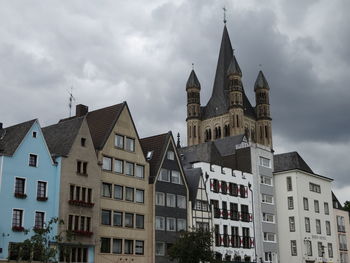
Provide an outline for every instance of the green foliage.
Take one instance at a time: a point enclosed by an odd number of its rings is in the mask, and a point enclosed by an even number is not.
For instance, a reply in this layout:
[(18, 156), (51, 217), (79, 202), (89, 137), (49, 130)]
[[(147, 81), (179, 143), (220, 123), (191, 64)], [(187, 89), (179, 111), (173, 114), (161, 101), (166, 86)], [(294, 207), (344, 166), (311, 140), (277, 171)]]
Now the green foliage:
[[(53, 218), (46, 224), (44, 224), (43, 228), (33, 228), (33, 233), (31, 237), (27, 239), (20, 243), (12, 244), (11, 249), (12, 253), (11, 258), (16, 258), (17, 261), (25, 260), (29, 262), (35, 261), (39, 261), (44, 263), (51, 262), (57, 262), (58, 247), (58, 243), (62, 241), (63, 237), (63, 233), (61, 232), (54, 236), (52, 233), (53, 228), (58, 224), (60, 225), (65, 223), (57, 218)], [(70, 238), (70, 234), (66, 233), (66, 238)], [(24, 231), (26, 234), (31, 233), (29, 230)]]
[(344, 209), (348, 211), (350, 211), (350, 201), (345, 201), (344, 205)]
[(213, 236), (211, 232), (200, 230), (190, 231), (182, 232), (180, 238), (178, 238), (174, 245), (169, 249), (168, 253), (171, 259), (174, 260), (176, 259), (178, 263), (188, 263), (211, 262), (216, 262), (214, 258), (213, 252), (211, 250), (213, 240)]

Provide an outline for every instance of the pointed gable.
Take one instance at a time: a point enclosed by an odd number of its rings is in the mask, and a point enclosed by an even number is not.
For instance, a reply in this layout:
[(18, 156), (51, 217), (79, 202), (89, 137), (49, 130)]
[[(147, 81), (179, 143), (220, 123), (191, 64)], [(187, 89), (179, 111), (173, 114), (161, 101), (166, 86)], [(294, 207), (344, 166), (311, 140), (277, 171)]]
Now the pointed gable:
[(21, 143), (24, 138), (33, 125), (33, 124), (38, 120), (35, 119), (28, 121), (8, 127), (1, 130), (0, 145), (0, 155), (12, 156), (15, 152), (18, 147)]
[(202, 175), (202, 169), (200, 168), (192, 168), (190, 169), (186, 169), (184, 170), (186, 178), (188, 183), (189, 191), (189, 199), (192, 203), (192, 205), (194, 208), (198, 190), (199, 188), (200, 182)]

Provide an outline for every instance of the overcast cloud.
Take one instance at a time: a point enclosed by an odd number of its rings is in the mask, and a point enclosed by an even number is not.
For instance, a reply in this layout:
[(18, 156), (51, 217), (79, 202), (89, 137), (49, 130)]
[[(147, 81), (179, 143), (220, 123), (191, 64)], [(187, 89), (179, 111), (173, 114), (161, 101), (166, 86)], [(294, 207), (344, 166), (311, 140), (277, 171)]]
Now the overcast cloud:
[(349, 107), (350, 59), (350, 0), (292, 0), (273, 0), (269, 1), (237, 0), (226, 1), (198, 0), (181, 1), (177, 0), (91, 1), (21, 1), (13, 0), (0, 2), (0, 115), (5, 127), (33, 118), (39, 118), (43, 127), (69, 115), (67, 90), (72, 86), (76, 102), (88, 105), (91, 110), (127, 100), (141, 137), (171, 130), (175, 133), (181, 132), (183, 144), (185, 139), (186, 100), (185, 85), (193, 62), (198, 77), (202, 85), (201, 99), (202, 105), (206, 104), (211, 93), (223, 26), (222, 17), (222, 6), (227, 6), (227, 25), (236, 56), (243, 72), (244, 88), (254, 106), (253, 84), (261, 67), (271, 87), (271, 106), (273, 121), (274, 147), (277, 153), (293, 151), (298, 151), (315, 172), (335, 179), (335, 192), (343, 202), (350, 197), (349, 163), (350, 135)]

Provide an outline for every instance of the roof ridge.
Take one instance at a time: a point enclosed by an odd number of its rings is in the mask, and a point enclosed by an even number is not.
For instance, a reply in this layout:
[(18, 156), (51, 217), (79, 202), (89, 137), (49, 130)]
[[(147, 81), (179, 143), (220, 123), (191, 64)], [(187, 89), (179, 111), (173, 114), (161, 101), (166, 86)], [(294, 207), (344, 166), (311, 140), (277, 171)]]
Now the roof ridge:
[(43, 127), (42, 128), (42, 129), (51, 128), (51, 127), (60, 125), (67, 124), (67, 122), (76, 121), (76, 120), (81, 118), (85, 118), (87, 116), (83, 115), (85, 116), (78, 116), (80, 117), (75, 116), (74, 118), (65, 119), (61, 119), (64, 121), (60, 121), (57, 123), (53, 124)]
[(35, 118), (36, 119), (33, 119), (19, 123), (15, 124), (11, 126), (9, 126), (5, 128), (2, 128), (6, 130), (7, 129), (12, 128), (16, 128), (14, 127), (18, 126), (28, 123), (33, 122), (33, 123), (39, 119)]
[(160, 136), (163, 136), (169, 134), (169, 132), (165, 132), (167, 133), (163, 133), (155, 135), (147, 136), (149, 137), (140, 138), (140, 140), (143, 140), (152, 138)]

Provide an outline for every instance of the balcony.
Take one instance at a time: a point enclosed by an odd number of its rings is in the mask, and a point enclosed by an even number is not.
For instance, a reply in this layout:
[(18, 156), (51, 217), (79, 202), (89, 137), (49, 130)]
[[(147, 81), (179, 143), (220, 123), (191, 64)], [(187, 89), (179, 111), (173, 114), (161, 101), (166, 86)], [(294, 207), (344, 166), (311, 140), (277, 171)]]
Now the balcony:
[(254, 248), (255, 242), (255, 241), (254, 237), (234, 235), (222, 234), (215, 234), (215, 246), (220, 246), (236, 248), (242, 248), (249, 249)]
[(230, 213), (230, 219), (235, 221), (239, 221), (239, 212), (234, 210), (231, 210)]
[(92, 208), (94, 205), (94, 203), (82, 201), (80, 200), (70, 200), (67, 202), (71, 205), (79, 206), (83, 207)]
[(223, 219), (228, 219), (228, 210), (227, 209), (223, 209), (221, 210), (222, 216)]
[(219, 208), (214, 208), (214, 218), (220, 218), (221, 217), (221, 213)]
[(241, 221), (244, 222), (252, 222), (252, 214), (250, 213), (242, 212), (240, 213)]
[(15, 192), (14, 195), (15, 198), (24, 199), (28, 196), (24, 193), (19, 192)]
[(222, 234), (223, 242), (224, 247), (229, 247), (230, 246), (230, 242), (229, 235), (228, 234), (224, 234), (223, 236)]
[(232, 235), (231, 238), (231, 246), (234, 248), (240, 248), (241, 244), (241, 237), (237, 235)]

